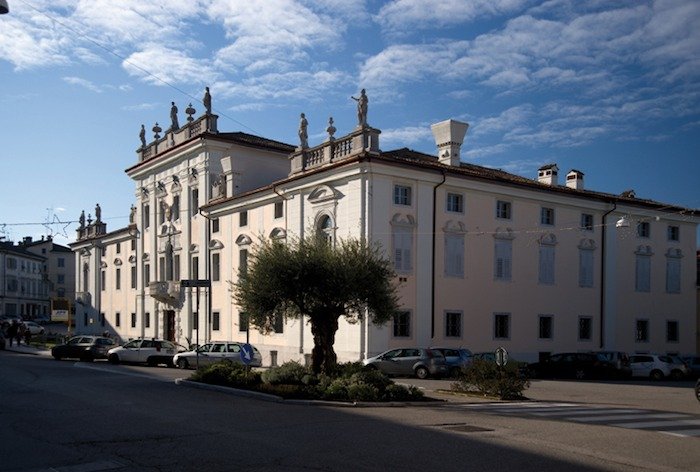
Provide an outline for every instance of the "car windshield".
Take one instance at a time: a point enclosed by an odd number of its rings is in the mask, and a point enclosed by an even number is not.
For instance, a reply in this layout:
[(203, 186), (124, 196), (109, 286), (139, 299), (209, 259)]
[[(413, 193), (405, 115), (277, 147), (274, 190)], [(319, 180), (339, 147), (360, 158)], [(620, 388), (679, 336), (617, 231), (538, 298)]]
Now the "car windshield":
[(211, 348), (212, 344), (210, 343), (206, 344), (205, 344), (197, 348), (196, 351), (201, 353), (202, 352), (208, 352)]

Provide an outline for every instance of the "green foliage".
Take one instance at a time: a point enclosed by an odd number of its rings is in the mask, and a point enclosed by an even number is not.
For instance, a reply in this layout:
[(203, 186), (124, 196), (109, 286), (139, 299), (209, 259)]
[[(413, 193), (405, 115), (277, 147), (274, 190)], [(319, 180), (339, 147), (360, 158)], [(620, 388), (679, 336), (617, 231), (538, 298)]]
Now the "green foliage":
[(265, 383), (276, 385), (282, 384), (291, 385), (304, 385), (310, 383), (311, 372), (309, 368), (302, 366), (299, 362), (291, 361), (276, 367), (272, 367), (268, 370), (263, 372), (262, 379)]
[(379, 246), (369, 246), (365, 240), (340, 240), (331, 245), (322, 237), (312, 236), (305, 239), (286, 243), (276, 240), (262, 240), (250, 255), (247, 273), (233, 285), (233, 297), (241, 311), (248, 314), (251, 325), (263, 333), (270, 333), (280, 318), (297, 319), (303, 316), (310, 322), (314, 336), (313, 367), (315, 372), (323, 371), (328, 373), (335, 363), (333, 345), (339, 317), (344, 317), (352, 323), (367, 315), (374, 324), (383, 324), (391, 319), (398, 306), (394, 272), (390, 261), (384, 258)]
[(467, 368), (463, 369), (457, 381), (452, 386), (453, 390), (465, 392), (477, 392), (487, 396), (497, 397), (504, 400), (522, 399), (524, 390), (529, 387), (529, 380), (519, 372), (516, 366), (508, 368), (500, 368), (493, 362), (479, 359), (475, 359)]
[(239, 388), (249, 388), (257, 386), (261, 383), (261, 378), (260, 373), (251, 370), (246, 366), (228, 361), (221, 361), (199, 369), (190, 378), (191, 380), (209, 384)]

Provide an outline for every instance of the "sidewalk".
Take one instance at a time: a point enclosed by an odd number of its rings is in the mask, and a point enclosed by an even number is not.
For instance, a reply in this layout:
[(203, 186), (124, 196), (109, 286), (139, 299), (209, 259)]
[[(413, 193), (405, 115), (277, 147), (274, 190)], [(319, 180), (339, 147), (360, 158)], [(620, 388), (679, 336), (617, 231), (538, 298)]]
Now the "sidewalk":
[(18, 346), (15, 342), (11, 347), (8, 340), (6, 344), (5, 350), (7, 351), (33, 355), (41, 355), (50, 357), (51, 353), (49, 349), (36, 347), (32, 346), (28, 346), (23, 343)]

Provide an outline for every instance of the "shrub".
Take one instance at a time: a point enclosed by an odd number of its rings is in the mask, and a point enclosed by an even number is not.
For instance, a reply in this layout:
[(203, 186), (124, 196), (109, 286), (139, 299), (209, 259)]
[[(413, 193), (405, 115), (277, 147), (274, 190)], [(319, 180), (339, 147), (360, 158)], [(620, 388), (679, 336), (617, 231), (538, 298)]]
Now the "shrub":
[(419, 400), (423, 399), (424, 395), (423, 391), (414, 386), (411, 386), (407, 388), (401, 385), (391, 384), (386, 387), (382, 400), (387, 401), (406, 401)]
[(249, 370), (246, 366), (228, 361), (221, 361), (199, 369), (189, 378), (191, 380), (216, 385), (226, 386), (230, 387), (249, 388), (260, 384), (260, 373)]
[(334, 369), (328, 374), (334, 378), (349, 378), (354, 374), (365, 370), (365, 368), (361, 362), (348, 362), (346, 363), (341, 363), (335, 365)]
[(350, 401), (378, 401), (380, 398), (379, 388), (363, 382), (352, 382), (347, 389), (347, 396)]
[(338, 378), (331, 381), (325, 389), (319, 389), (319, 393), (322, 398), (328, 400), (348, 400), (348, 384), (347, 379)]
[(494, 396), (504, 400), (521, 399), (523, 391), (529, 386), (529, 380), (519, 372), (516, 367), (508, 368), (500, 368), (493, 362), (479, 359), (475, 359), (466, 369), (464, 369), (457, 382), (452, 385), (453, 390), (467, 392), (477, 392), (489, 396)]
[(277, 367), (273, 367), (262, 373), (262, 380), (266, 383), (277, 385), (281, 384), (292, 385), (307, 385), (312, 383), (313, 374), (309, 368), (303, 366), (299, 363), (294, 361), (289, 361)]

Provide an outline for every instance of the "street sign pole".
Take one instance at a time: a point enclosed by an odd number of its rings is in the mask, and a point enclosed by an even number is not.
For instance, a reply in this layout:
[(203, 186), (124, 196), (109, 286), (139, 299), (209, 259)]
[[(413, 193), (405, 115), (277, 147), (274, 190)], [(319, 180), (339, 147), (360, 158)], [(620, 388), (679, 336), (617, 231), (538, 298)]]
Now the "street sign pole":
[(200, 298), (200, 289), (198, 286), (196, 289), (196, 311), (197, 315), (196, 338), (196, 346), (197, 344), (196, 353), (196, 363), (197, 371), (199, 368), (199, 320)]

